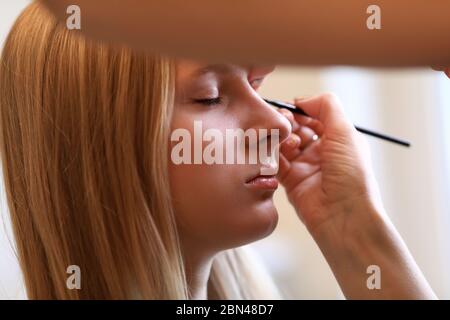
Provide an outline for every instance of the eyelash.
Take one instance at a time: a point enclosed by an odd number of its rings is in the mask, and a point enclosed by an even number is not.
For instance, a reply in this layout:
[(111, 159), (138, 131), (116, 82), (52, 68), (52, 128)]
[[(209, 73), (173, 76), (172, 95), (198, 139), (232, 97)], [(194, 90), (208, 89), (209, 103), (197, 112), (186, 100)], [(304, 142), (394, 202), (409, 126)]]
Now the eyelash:
[[(221, 97), (216, 97), (218, 98), (204, 99), (199, 99), (195, 100), (195, 102), (203, 105), (210, 106), (217, 105), (221, 103)], [(262, 79), (256, 79), (252, 82), (257, 82), (257, 83), (262, 81)]]
[(202, 104), (208, 106), (216, 105), (221, 103), (221, 97), (216, 97), (218, 98), (204, 99), (195, 100), (196, 103)]

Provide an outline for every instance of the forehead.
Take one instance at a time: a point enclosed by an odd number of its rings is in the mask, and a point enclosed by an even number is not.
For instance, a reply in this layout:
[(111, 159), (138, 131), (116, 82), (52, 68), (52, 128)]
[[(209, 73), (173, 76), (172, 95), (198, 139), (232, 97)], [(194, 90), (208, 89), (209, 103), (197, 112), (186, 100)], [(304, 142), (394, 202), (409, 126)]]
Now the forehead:
[(255, 76), (263, 76), (271, 72), (275, 69), (275, 66), (256, 66), (233, 64), (214, 64), (189, 60), (178, 60), (176, 64), (177, 76), (182, 78), (189, 77), (197, 77), (208, 74), (213, 73), (220, 75), (233, 74), (239, 74), (246, 75), (250, 77)]
[(231, 64), (214, 64), (202, 62), (193, 61), (189, 60), (178, 60), (176, 64), (177, 75), (181, 77), (196, 77), (204, 75), (210, 73), (222, 74), (233, 73), (248, 73), (251, 69), (247, 66)]

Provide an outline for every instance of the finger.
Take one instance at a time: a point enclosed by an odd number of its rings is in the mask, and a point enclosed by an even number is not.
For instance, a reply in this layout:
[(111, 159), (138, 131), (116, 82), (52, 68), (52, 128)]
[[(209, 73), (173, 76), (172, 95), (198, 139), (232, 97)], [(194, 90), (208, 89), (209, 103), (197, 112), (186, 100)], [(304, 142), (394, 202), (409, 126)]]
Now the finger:
[(312, 164), (316, 164), (320, 163), (321, 159), (321, 148), (322, 144), (320, 139), (316, 140), (312, 140), (302, 152), (301, 157), (298, 159), (302, 162), (306, 162)]
[(300, 138), (301, 140), (300, 149), (304, 149), (305, 148), (312, 142), (314, 137), (316, 134), (316, 132), (309, 127), (305, 126), (302, 126), (296, 133)]
[(299, 155), (301, 154), (300, 145), (301, 147), (301, 139), (297, 134), (293, 133), (280, 145), (280, 151), (285, 157), (288, 161), (290, 161), (294, 159)]
[(448, 77), (450, 78), (450, 67), (438, 66), (432, 66), (431, 68), (436, 71), (443, 71), (447, 76)]
[(327, 93), (307, 99), (295, 100), (295, 105), (303, 110), (311, 117), (319, 121), (323, 124), (325, 130), (337, 130), (342, 131), (354, 129), (354, 128), (346, 116), (344, 112), (338, 97), (333, 94)]
[[(298, 124), (299, 129), (305, 127), (307, 127), (311, 129), (316, 134), (320, 136), (323, 134), (323, 126), (321, 122), (313, 118), (301, 115), (294, 115), (295, 119)], [(298, 134), (298, 130), (294, 131), (294, 132)]]
[(442, 71), (446, 68), (442, 66), (441, 66), (434, 65), (430, 67), (435, 71)]
[(308, 99), (313, 97), (313, 95), (304, 95), (300, 96), (297, 96), (293, 99), (296, 100), (303, 100)]
[(291, 167), (291, 165), (290, 160), (289, 162), (281, 152), (279, 155), (279, 169), (278, 174), (277, 174), (280, 181), (283, 181), (286, 177)]
[(294, 116), (292, 112), (288, 110), (284, 109), (278, 109), (279, 112), (286, 117), (291, 124), (292, 130), (293, 131), (294, 131), (298, 130), (299, 126), (297, 122), (294, 118)]
[[(298, 129), (302, 126), (306, 126), (312, 129), (316, 134), (320, 136), (323, 132), (323, 127), (320, 121), (317, 120), (311, 117), (302, 115), (300, 114), (293, 114), (295, 120), (298, 124)], [(293, 99), (297, 102), (298, 102), (312, 98), (312, 96), (300, 96)], [(294, 133), (297, 130), (293, 130)]]

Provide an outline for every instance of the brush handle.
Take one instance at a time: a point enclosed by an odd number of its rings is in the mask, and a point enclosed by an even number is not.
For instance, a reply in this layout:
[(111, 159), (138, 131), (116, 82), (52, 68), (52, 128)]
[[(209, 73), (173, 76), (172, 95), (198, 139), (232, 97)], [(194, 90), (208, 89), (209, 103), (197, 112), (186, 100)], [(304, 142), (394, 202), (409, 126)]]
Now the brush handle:
[[(356, 130), (367, 135), (385, 140), (402, 146), (409, 147), (411, 146), (409, 142), (404, 140), (383, 134), (370, 130), (357, 126), (355, 126)], [(294, 113), (309, 117), (303, 110), (293, 105), (283, 102), (266, 99), (264, 101), (273, 106), (280, 108), (289, 110)]]

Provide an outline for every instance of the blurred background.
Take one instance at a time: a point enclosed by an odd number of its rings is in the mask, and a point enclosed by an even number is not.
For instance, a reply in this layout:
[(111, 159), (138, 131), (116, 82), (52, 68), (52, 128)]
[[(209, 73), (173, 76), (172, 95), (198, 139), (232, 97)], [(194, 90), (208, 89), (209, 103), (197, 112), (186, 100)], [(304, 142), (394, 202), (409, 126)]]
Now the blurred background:
[[(386, 210), (439, 298), (450, 299), (450, 81), (441, 73), (426, 69), (391, 70), (340, 67), (322, 68), (279, 67), (266, 81), (261, 90), (263, 96), (287, 101), (298, 96), (307, 96), (325, 92), (334, 92), (340, 97), (348, 114), (355, 124), (360, 126), (403, 138), (412, 142), (412, 148), (406, 148), (369, 137), (375, 173), (379, 183)], [(298, 299), (343, 299), (342, 294), (324, 258), (293, 210), (282, 189), (277, 191), (275, 199), (280, 216), (278, 229), (268, 238), (249, 245), (259, 254), (287, 298)], [(26, 299), (15, 253), (2, 178), (0, 186), (0, 299)], [(28, 4), (28, 0), (1, 0), (0, 5), (0, 47), (22, 8)]]

